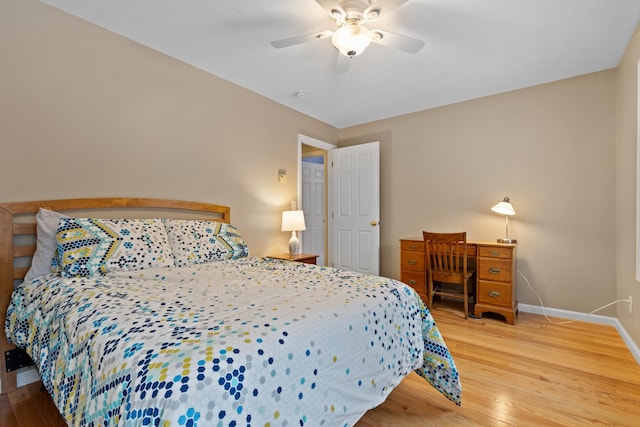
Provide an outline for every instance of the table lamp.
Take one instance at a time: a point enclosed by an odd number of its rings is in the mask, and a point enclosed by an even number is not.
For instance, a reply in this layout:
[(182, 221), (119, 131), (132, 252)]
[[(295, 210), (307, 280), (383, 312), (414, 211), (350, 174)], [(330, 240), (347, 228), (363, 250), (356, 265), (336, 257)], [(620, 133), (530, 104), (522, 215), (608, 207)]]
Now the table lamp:
[(292, 233), (289, 243), (289, 254), (298, 254), (300, 251), (300, 244), (295, 231), (301, 231), (306, 229), (304, 218), (304, 214), (302, 210), (296, 210), (292, 211), (282, 211), (282, 226), (281, 231), (291, 231)]
[(492, 211), (500, 214), (505, 215), (506, 225), (506, 233), (505, 238), (498, 238), (496, 242), (503, 243), (517, 243), (517, 240), (509, 238), (508, 232), (509, 228), (509, 222), (508, 220), (509, 216), (515, 215), (515, 211), (509, 200), (509, 198), (507, 195), (502, 201), (495, 205), (491, 209)]

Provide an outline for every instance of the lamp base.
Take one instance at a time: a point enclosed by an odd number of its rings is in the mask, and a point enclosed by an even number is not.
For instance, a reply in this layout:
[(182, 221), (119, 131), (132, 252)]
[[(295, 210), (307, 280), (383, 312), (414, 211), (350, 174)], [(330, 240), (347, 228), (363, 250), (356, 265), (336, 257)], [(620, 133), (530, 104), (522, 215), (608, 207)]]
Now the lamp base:
[(516, 239), (504, 238), (498, 238), (497, 241), (499, 243), (509, 243), (513, 244), (517, 243), (517, 241)]
[(293, 255), (300, 253), (300, 243), (296, 235), (296, 231), (292, 231), (292, 235), (289, 241), (289, 253)]

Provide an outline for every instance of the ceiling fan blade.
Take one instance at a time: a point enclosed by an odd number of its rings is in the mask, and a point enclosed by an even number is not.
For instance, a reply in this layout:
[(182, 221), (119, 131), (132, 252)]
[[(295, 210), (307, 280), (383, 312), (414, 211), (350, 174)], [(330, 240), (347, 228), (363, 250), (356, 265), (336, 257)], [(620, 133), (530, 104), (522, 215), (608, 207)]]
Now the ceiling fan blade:
[(397, 49), (410, 53), (415, 54), (423, 47), (425, 43), (424, 41), (407, 36), (394, 33), (387, 31), (376, 29), (372, 31), (373, 36), (372, 41), (376, 43)]
[(344, 55), (339, 52), (337, 52), (336, 68), (336, 72), (339, 73), (345, 73), (349, 71), (352, 59), (352, 58), (348, 57)]
[(271, 41), (271, 45), (276, 48), (282, 48), (290, 46), (308, 42), (319, 39), (323, 39), (331, 37), (333, 33), (327, 29), (326, 31), (311, 33), (292, 37), (279, 40)]
[(371, 21), (376, 19), (380, 14), (384, 13), (385, 15), (408, 1), (409, 0), (379, 0), (373, 2), (364, 12), (364, 16)]
[(339, 17), (345, 17), (346, 13), (342, 7), (334, 0), (315, 0), (332, 18), (336, 19)]

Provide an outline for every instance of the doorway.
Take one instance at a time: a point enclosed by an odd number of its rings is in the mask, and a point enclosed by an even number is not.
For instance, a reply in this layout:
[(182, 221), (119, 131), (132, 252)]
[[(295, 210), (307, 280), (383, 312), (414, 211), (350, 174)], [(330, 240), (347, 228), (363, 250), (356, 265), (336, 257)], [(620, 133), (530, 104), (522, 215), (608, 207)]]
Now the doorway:
[(327, 214), (327, 193), (326, 189), (327, 151), (304, 145), (302, 149), (302, 191), (301, 208), (304, 212), (306, 229), (302, 236), (302, 253), (320, 254), (317, 261), (318, 265), (326, 265), (326, 253), (327, 231), (325, 225)]
[[(298, 134), (298, 199), (305, 214), (305, 223), (313, 225), (301, 233), (301, 245), (304, 252), (319, 255), (319, 264), (352, 270), (375, 275), (379, 275), (380, 222), (379, 187), (379, 142), (366, 143), (338, 149), (335, 145)], [(321, 171), (321, 175), (311, 180), (312, 170)], [(309, 177), (303, 185), (303, 173), (308, 173)], [(303, 151), (307, 157), (310, 161), (303, 163)], [(306, 213), (313, 212), (313, 218)], [(310, 160), (318, 157), (314, 162)]]
[(317, 263), (321, 265), (330, 265), (328, 257), (328, 209), (329, 209), (327, 172), (328, 162), (328, 151), (337, 147), (326, 142), (302, 135), (298, 135), (298, 157), (299, 161), (298, 178), (298, 199), (301, 204), (300, 208), (304, 211), (306, 230), (300, 233), (300, 238), (302, 246), (302, 252), (315, 254), (319, 255)]

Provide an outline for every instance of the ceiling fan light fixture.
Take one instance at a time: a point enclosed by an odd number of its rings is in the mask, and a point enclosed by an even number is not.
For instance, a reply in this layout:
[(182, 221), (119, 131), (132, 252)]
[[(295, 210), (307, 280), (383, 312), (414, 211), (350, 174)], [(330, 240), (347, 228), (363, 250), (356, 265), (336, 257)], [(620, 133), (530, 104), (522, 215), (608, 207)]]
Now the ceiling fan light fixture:
[(358, 55), (364, 51), (372, 41), (372, 35), (371, 31), (356, 21), (349, 22), (348, 21), (332, 34), (332, 42), (337, 49), (344, 55), (348, 57), (353, 57)]

